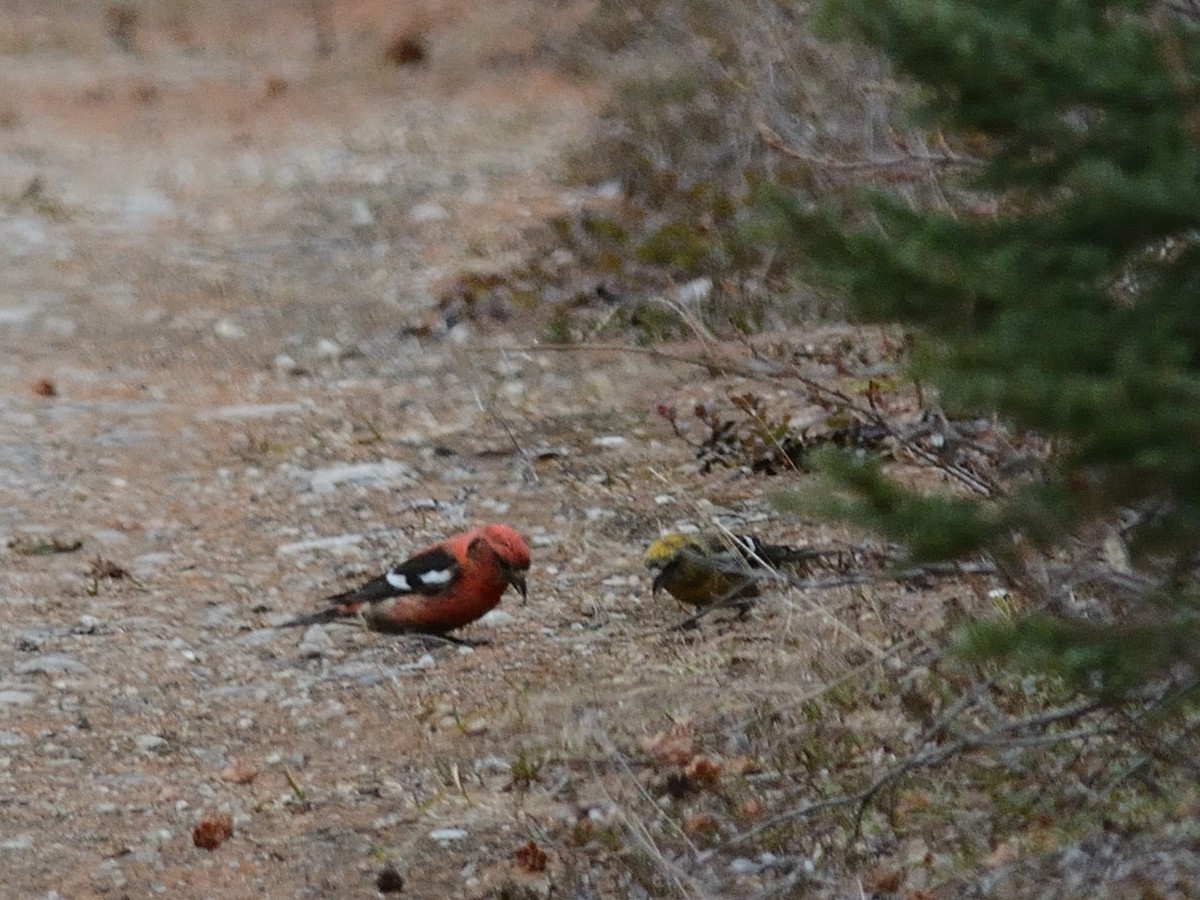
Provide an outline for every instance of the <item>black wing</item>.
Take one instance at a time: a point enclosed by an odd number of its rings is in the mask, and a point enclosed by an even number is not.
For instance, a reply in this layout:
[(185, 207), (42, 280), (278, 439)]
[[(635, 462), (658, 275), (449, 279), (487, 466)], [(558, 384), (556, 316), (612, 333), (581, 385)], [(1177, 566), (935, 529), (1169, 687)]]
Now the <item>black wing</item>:
[(369, 603), (399, 596), (415, 594), (431, 596), (443, 593), (458, 576), (459, 566), (455, 558), (443, 548), (432, 548), (394, 566), (383, 575), (377, 577), (355, 589), (327, 598), (331, 603)]

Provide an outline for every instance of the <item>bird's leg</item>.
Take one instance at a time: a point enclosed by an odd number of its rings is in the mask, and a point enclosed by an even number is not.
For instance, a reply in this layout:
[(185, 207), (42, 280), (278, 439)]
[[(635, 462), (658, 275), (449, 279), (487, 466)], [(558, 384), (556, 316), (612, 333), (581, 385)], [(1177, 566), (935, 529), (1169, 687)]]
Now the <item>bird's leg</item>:
[(716, 601), (701, 608), (668, 630), (673, 631), (689, 630), (698, 627), (698, 622), (710, 613), (724, 609), (737, 609), (737, 615), (729, 621), (745, 621), (756, 598), (752, 596), (739, 596), (746, 588), (747, 584), (740, 584), (730, 590)]
[(744, 598), (737, 602), (728, 604), (730, 608), (736, 609), (737, 613), (732, 621), (742, 622), (746, 620), (753, 604), (752, 598)]
[(490, 641), (486, 639), (471, 639), (455, 637), (449, 635), (424, 632), (415, 632), (410, 634), (428, 648), (447, 645), (471, 648), (490, 645)]
[(678, 623), (668, 628), (668, 631), (682, 631), (696, 629), (700, 620), (716, 608), (712, 606), (707, 606), (701, 608)]

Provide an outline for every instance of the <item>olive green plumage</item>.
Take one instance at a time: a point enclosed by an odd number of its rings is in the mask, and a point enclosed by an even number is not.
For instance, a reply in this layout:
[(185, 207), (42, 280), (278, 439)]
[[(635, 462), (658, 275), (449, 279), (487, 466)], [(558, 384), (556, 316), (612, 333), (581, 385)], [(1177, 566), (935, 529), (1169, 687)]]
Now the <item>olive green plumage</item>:
[(782, 545), (770, 545), (746, 535), (714, 534), (674, 534), (660, 537), (649, 545), (644, 555), (645, 564), (655, 573), (652, 588), (654, 595), (663, 589), (680, 602), (699, 608), (739, 600), (749, 600), (760, 595), (758, 581), (770, 569), (802, 562), (818, 554), (814, 551)]

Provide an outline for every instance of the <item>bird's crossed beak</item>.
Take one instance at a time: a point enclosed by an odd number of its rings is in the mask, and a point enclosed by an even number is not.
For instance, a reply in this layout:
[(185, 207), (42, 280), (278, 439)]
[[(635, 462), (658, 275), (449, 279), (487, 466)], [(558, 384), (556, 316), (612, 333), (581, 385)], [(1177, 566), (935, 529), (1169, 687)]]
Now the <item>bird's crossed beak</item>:
[(522, 596), (523, 602), (527, 602), (527, 593), (526, 572), (522, 570), (513, 570), (508, 573), (508, 581)]
[(656, 596), (664, 587), (666, 574), (663, 570), (658, 570), (652, 582), (652, 596)]

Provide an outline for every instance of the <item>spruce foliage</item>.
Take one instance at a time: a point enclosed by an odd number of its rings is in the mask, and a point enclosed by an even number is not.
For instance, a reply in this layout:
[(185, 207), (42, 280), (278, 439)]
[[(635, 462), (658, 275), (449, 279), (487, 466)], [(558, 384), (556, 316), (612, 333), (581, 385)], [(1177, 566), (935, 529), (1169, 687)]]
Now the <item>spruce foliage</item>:
[(1056, 451), (1037, 477), (987, 501), (908, 497), (875, 469), (841, 461), (828, 466), (855, 499), (842, 511), (908, 539), (916, 557), (934, 558), (984, 550), (1013, 570), (1033, 546), (1047, 559), (1062, 559), (1072, 540), (1100, 523), (1115, 530), (1132, 559), (1088, 586), (1106, 601), (1104, 622), (1072, 620), (1053, 595), (1078, 586), (1050, 579), (1031, 600), (1052, 616), (975, 631), (966, 644), (975, 655), (1049, 659), (1081, 683), (1122, 692), (1182, 662), (1195, 671), (1197, 568), (1200, 563), (1200, 25), (1191, 7), (1136, 0), (827, 0), (825, 19), (837, 33), (878, 47), (919, 91), (919, 117), (969, 150), (943, 209), (916, 209), (896, 196), (878, 192), (863, 200), (869, 217), (796, 197), (782, 202), (786, 239), (804, 256), (804, 275), (847, 298), (866, 320), (908, 323), (918, 334), (914, 368), (937, 387), (947, 412), (973, 415), (997, 413), (1013, 428), (1051, 437)]

